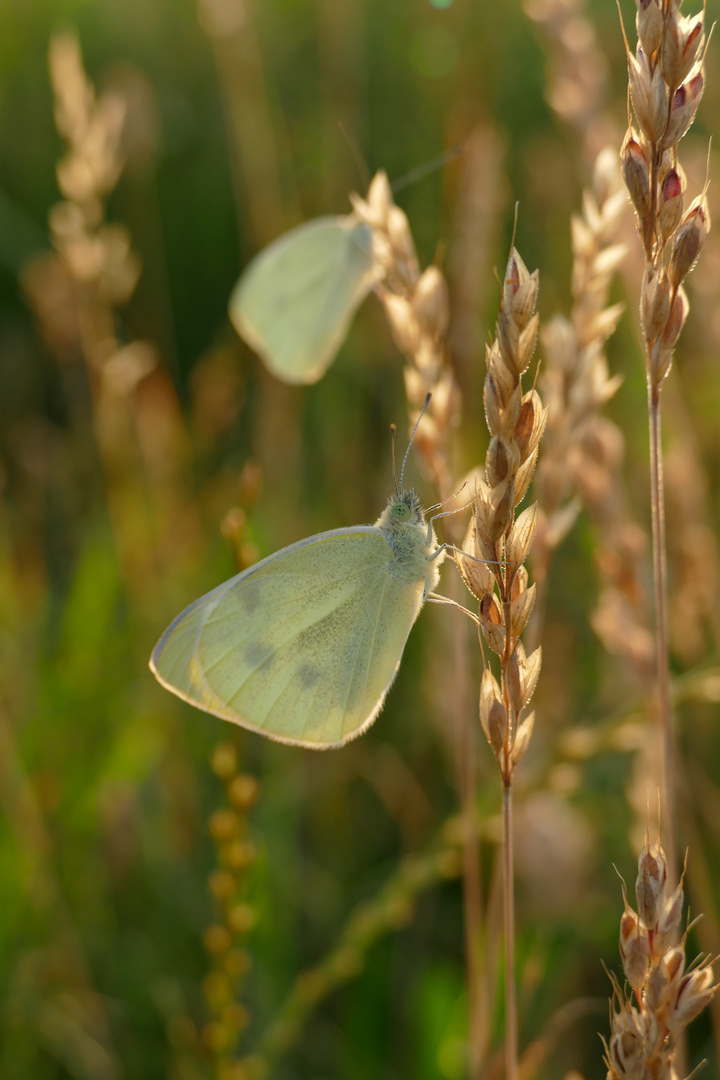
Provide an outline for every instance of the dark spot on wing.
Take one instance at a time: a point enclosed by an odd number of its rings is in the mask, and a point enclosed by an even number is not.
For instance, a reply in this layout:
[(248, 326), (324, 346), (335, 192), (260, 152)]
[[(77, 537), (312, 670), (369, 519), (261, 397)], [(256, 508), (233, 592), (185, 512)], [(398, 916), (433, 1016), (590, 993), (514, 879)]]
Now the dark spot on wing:
[(243, 657), (244, 661), (252, 668), (255, 669), (263, 665), (269, 659), (273, 652), (272, 646), (262, 643), (255, 643), (245, 650)]
[(260, 603), (260, 584), (256, 581), (250, 581), (241, 590), (238, 598), (243, 607), (251, 614), (256, 611)]
[(321, 677), (321, 672), (316, 668), (309, 664), (302, 664), (298, 670), (298, 675), (304, 687), (307, 688), (314, 686), (318, 682)]

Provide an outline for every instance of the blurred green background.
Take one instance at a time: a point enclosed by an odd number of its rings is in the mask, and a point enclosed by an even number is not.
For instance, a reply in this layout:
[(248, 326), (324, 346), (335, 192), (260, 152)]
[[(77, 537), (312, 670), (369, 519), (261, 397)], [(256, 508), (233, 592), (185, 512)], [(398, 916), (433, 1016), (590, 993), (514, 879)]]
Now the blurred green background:
[[(238, 733), (163, 693), (146, 668), (150, 650), (172, 615), (248, 561), (316, 531), (375, 520), (390, 489), (389, 423), (405, 416), (401, 365), (376, 301), (367, 300), (337, 361), (321, 384), (302, 390), (276, 384), (229, 326), (226, 301), (243, 265), (263, 245), (296, 223), (321, 213), (342, 213), (378, 167), (395, 180), (467, 139), (477, 146), (398, 191), (424, 264), (440, 257), (450, 278), (456, 368), (465, 403), (455, 469), (460, 477), (483, 452), (483, 344), (494, 325), (499, 295), (492, 268), (504, 265), (518, 199), (517, 245), (529, 268), (540, 267), (542, 317), (569, 308), (569, 226), (602, 131), (622, 139), (625, 110), (624, 56), (615, 9), (605, 4), (521, 4), (442, 0), (5, 0), (0, 11), (0, 371), (0, 1075), (3, 1080), (137, 1080), (215, 1076), (207, 1024), (215, 1006), (204, 932), (218, 920), (209, 885), (218, 857), (206, 823), (228, 800), (208, 761), (219, 740), (234, 740), (241, 770), (260, 782), (245, 828), (256, 851), (239, 896), (254, 926), (238, 936), (253, 964), (234, 989), (243, 1075), (259, 1075), (258, 1053), (277, 1053), (271, 1075), (286, 1078), (460, 1080), (464, 1075), (465, 1002), (461, 887), (452, 817), (458, 806), (448, 725), (452, 675), (448, 613), (426, 610), (413, 633), (385, 711), (367, 736), (338, 753), (317, 756)], [(536, 735), (520, 779), (517, 827), (521, 1044), (548, 1037), (544, 1077), (605, 1076), (597, 1030), (606, 1031), (608, 984), (601, 962), (618, 971), (616, 938), (621, 899), (613, 862), (632, 883), (638, 822), (626, 798), (643, 703), (622, 662), (604, 654), (588, 623), (596, 593), (592, 533), (581, 519), (553, 567)], [(142, 272), (127, 301), (109, 306), (118, 345), (142, 342), (140, 374), (123, 391), (99, 401), (83, 355), (88, 332), (52, 262), (47, 212), (59, 199), (55, 168), (66, 149), (55, 128), (47, 58), (51, 34), (75, 31), (91, 81), (126, 101), (122, 174), (108, 196), (107, 218), (126, 227)], [(717, 941), (718, 829), (715, 632), (709, 618), (695, 654), (676, 661), (677, 673), (705, 673), (681, 684), (686, 772), (693, 915), (704, 908), (709, 941)], [(710, 528), (717, 529), (720, 255), (711, 242), (693, 279), (671, 437), (691, 443)], [(633, 317), (626, 317), (610, 347), (611, 366), (626, 378), (611, 411), (628, 440), (627, 477), (639, 520), (647, 520), (643, 374)], [(480, 746), (484, 889), (494, 913), (499, 792), (490, 755)], [(687, 150), (691, 183), (702, 184), (710, 120), (720, 115), (720, 84), (709, 61), (710, 84)], [(489, 946), (487, 1020), (493, 1051), (501, 1042), (500, 974)], [(308, 1018), (294, 1028), (284, 1003), (297, 975), (331, 953), (331, 964), (295, 992)], [(584, 760), (565, 738), (577, 724), (598, 725), (597, 752)], [(564, 57), (578, 57), (587, 103), (556, 79)], [(711, 1023), (704, 1018), (690, 1037), (693, 1054), (713, 1056)], [(697, 570), (709, 592), (718, 588), (711, 548)], [(340, 953), (332, 953), (358, 903), (366, 905)], [(411, 460), (412, 480), (428, 503), (433, 495)], [(576, 11), (569, 29), (553, 11)]]

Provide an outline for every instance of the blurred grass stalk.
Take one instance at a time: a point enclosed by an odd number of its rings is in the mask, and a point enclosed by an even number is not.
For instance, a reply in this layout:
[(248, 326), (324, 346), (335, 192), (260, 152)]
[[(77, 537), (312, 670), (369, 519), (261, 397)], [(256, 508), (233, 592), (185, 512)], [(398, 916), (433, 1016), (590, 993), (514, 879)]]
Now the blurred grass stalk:
[(530, 648), (541, 639), (547, 596), (547, 585), (552, 559), (583, 508), (597, 524), (599, 544), (616, 548), (619, 534), (627, 527), (624, 517), (625, 507), (618, 490), (619, 478), (612, 475), (610, 467), (613, 448), (623, 441), (620, 431), (601, 412), (617, 391), (623, 379), (610, 375), (604, 348), (625, 306), (608, 302), (614, 274), (626, 256), (627, 245), (615, 241), (626, 200), (614, 151), (605, 146), (595, 159), (591, 186), (583, 191), (583, 213), (572, 215), (571, 232), (573, 260), (571, 288), (573, 305), (570, 316), (554, 315), (541, 334), (546, 359), (538, 382), (548, 409), (548, 422), (535, 484), (540, 513), (538, 536), (531, 555), (538, 596), (530, 628)]
[(51, 39), (49, 61), (57, 129), (68, 145), (57, 167), (57, 182), (64, 199), (52, 207), (48, 218), (55, 251), (31, 261), (23, 270), (22, 283), (43, 335), (61, 368), (81, 360), (85, 367), (90, 416), (81, 415), (75, 400), (70, 402), (78, 428), (91, 427), (103, 479), (103, 488), (125, 589), (152, 610), (161, 594), (161, 568), (168, 558), (173, 562), (197, 539), (197, 511), (187, 496), (188, 439), (175, 389), (152, 344), (141, 339), (123, 343), (118, 334), (119, 313), (134, 291), (141, 269), (126, 227), (106, 222), (106, 200), (116, 185), (124, 167), (123, 133), (127, 106), (120, 93), (111, 89), (98, 96), (84, 71), (79, 43), (72, 34), (60, 34)]
[(662, 788), (670, 881), (676, 880), (678, 871), (677, 752), (670, 689), (666, 534), (661, 432), (661, 391), (690, 306), (682, 282), (695, 263), (711, 226), (705, 191), (684, 210), (685, 176), (678, 160), (678, 144), (691, 126), (704, 89), (704, 13), (682, 17), (678, 0), (671, 0), (665, 5), (655, 0), (637, 0), (637, 47), (634, 54), (625, 38), (630, 94), (636, 127), (631, 119), (621, 150), (622, 171), (635, 213), (645, 258), (640, 307), (646, 359), (650, 437), (650, 473), (656, 629), (656, 658), (658, 709), (663, 749)]

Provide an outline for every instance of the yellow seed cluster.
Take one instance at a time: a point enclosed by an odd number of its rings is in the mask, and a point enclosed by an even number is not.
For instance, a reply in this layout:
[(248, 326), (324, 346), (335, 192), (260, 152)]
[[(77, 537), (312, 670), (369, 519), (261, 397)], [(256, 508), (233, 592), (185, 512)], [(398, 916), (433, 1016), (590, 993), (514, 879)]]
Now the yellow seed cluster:
[(224, 741), (214, 749), (211, 761), (213, 771), (223, 781), (229, 805), (215, 810), (208, 821), (208, 830), (215, 843), (219, 866), (209, 875), (208, 886), (218, 908), (219, 920), (205, 929), (203, 939), (213, 965), (203, 981), (202, 988), (209, 1016), (201, 1032), (202, 1041), (215, 1065), (217, 1080), (262, 1080), (265, 1065), (258, 1059), (236, 1059), (234, 1055), (240, 1036), (251, 1018), (246, 1006), (237, 1000), (238, 987), (252, 965), (250, 955), (240, 946), (256, 921), (256, 911), (242, 896), (243, 877), (258, 856), (255, 846), (246, 836), (247, 825), (245, 816), (259, 797), (259, 784), (252, 775), (239, 772), (237, 750), (232, 742)]

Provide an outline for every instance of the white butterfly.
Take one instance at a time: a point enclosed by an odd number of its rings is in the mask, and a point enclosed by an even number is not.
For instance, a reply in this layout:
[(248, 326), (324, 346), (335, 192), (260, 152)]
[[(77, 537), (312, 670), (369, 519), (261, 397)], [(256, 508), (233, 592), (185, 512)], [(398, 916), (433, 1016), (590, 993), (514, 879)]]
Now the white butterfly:
[(445, 550), (438, 547), (432, 524), (426, 523), (420, 502), (414, 491), (402, 491), (402, 484), (374, 525), (336, 529), (301, 540), (262, 560), (193, 603), (170, 624), (153, 651), (149, 666), (161, 684), (186, 701), (206, 711), (284, 743), (318, 749), (342, 746), (368, 729), (378, 715), (398, 669), (407, 638), (428, 593), (436, 587)]
[(246, 269), (234, 289), (229, 302), (230, 318), (241, 337), (258, 353), (272, 373), (285, 382), (310, 384), (318, 381), (329, 367), (345, 337), (352, 317), (381, 274), (372, 255), (372, 230), (352, 214), (347, 216), (321, 217), (295, 228), (272, 243), (255, 257)]

